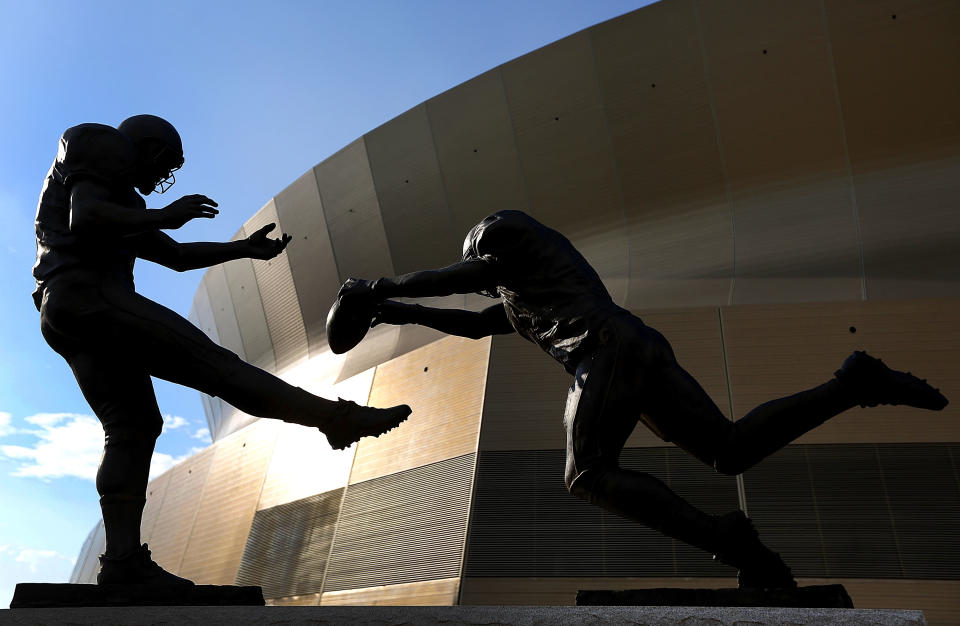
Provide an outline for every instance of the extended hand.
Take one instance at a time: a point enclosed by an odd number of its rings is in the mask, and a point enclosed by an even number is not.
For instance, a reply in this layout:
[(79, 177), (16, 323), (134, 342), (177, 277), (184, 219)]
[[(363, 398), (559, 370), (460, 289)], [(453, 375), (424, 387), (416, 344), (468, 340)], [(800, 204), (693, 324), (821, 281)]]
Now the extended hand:
[(282, 234), (279, 239), (269, 239), (266, 235), (276, 227), (275, 223), (270, 223), (255, 232), (246, 239), (250, 250), (249, 257), (264, 260), (269, 260), (280, 254), (292, 239), (292, 236), (288, 234)]
[(219, 206), (215, 201), (201, 194), (193, 194), (182, 197), (159, 211), (161, 217), (159, 228), (164, 229), (177, 229), (181, 227), (187, 222), (195, 218), (213, 218), (220, 212), (214, 207)]
[(348, 278), (343, 284), (337, 294), (338, 299), (345, 299), (371, 302), (376, 299), (373, 293), (373, 281), (355, 278)]

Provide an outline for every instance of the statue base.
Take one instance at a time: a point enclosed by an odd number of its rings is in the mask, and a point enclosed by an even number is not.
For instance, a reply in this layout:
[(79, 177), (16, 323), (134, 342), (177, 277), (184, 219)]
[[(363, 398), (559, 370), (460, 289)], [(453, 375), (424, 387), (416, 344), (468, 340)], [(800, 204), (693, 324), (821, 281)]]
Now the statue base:
[(756, 588), (734, 589), (699, 589), (661, 588), (626, 590), (579, 590), (575, 601), (578, 606), (670, 606), (693, 607), (774, 607), (797, 608), (854, 608), (850, 597), (842, 585), (835, 584), (790, 588), (760, 589)]
[(134, 606), (265, 606), (261, 587), (256, 586), (203, 585), (185, 586), (62, 584), (21, 583), (17, 585), (9, 608), (121, 607)]

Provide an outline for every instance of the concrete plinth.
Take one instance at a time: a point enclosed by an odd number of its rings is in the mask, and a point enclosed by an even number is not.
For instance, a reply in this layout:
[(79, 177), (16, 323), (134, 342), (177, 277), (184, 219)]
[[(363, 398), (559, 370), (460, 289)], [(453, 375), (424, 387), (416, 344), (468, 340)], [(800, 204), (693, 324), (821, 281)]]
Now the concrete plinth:
[(349, 624), (367, 624), (380, 626), (420, 624), (468, 625), (489, 626), (494, 624), (544, 626), (594, 624), (615, 624), (657, 626), (741, 626), (745, 623), (755, 626), (777, 625), (806, 626), (919, 626), (928, 624), (921, 611), (842, 609), (666, 607), (488, 606), (412, 607), (368, 606), (342, 607), (167, 607), (84, 608), (64, 609), (13, 609), (0, 611), (0, 625), (67, 624), (81, 626), (192, 624), (207, 626), (228, 626), (284, 624), (336, 625)]

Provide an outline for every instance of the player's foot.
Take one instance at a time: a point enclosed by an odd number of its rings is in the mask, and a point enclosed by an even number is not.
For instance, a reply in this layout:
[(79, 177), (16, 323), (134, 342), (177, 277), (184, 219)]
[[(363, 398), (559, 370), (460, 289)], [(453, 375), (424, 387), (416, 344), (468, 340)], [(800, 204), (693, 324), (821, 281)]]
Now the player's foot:
[(869, 356), (866, 352), (856, 351), (846, 359), (842, 366), (835, 374), (838, 381), (848, 389), (857, 403), (862, 407), (875, 406), (879, 404), (894, 405), (904, 405), (932, 410), (942, 410), (948, 403), (947, 398), (923, 379), (919, 379), (908, 372), (902, 372), (889, 368), (879, 359)]
[(400, 405), (388, 408), (378, 408), (359, 405), (351, 401), (338, 399), (332, 419), (321, 429), (334, 449), (344, 449), (365, 436), (378, 436), (391, 430), (407, 419), (411, 412), (410, 406)]
[(778, 554), (772, 551), (759, 540), (759, 536), (750, 519), (740, 510), (721, 516), (718, 520), (719, 541), (720, 546), (713, 558), (738, 569), (738, 587), (743, 588), (793, 588), (797, 586), (790, 569)]
[(97, 575), (97, 584), (103, 585), (120, 584), (141, 584), (161, 586), (190, 586), (195, 584), (191, 581), (175, 575), (165, 570), (152, 560), (147, 544), (143, 544), (140, 548), (129, 554), (120, 558), (100, 556), (100, 569)]

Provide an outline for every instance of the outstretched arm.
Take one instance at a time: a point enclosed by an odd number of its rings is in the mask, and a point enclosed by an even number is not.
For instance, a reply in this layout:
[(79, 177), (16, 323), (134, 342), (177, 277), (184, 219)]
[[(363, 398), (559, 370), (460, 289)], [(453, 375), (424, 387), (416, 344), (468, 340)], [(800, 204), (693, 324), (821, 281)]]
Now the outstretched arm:
[(448, 334), (476, 339), (495, 334), (505, 334), (514, 332), (502, 304), (494, 305), (479, 312), (451, 309), (441, 309), (412, 304), (406, 304), (388, 300), (379, 304), (372, 325), (384, 323), (391, 324), (417, 324), (429, 327)]
[(443, 268), (415, 272), (391, 278), (382, 278), (372, 281), (352, 278), (347, 280), (341, 288), (338, 297), (378, 301), (396, 297), (436, 297), (457, 294), (495, 290), (498, 281), (496, 271), (489, 263), (479, 260), (472, 260), (457, 263)]
[(70, 230), (81, 235), (106, 233), (123, 236), (139, 234), (158, 229), (176, 229), (195, 217), (212, 218), (218, 213), (216, 202), (203, 195), (194, 195), (184, 196), (162, 209), (134, 210), (130, 207), (112, 201), (110, 188), (93, 179), (85, 179), (73, 184), (71, 188), (70, 201)]
[(285, 234), (278, 239), (268, 239), (267, 234), (276, 224), (268, 224), (246, 239), (223, 243), (200, 242), (192, 243), (180, 243), (158, 230), (146, 233), (138, 237), (138, 256), (177, 271), (184, 271), (206, 267), (241, 258), (254, 258), (267, 260), (279, 255), (293, 237)]

